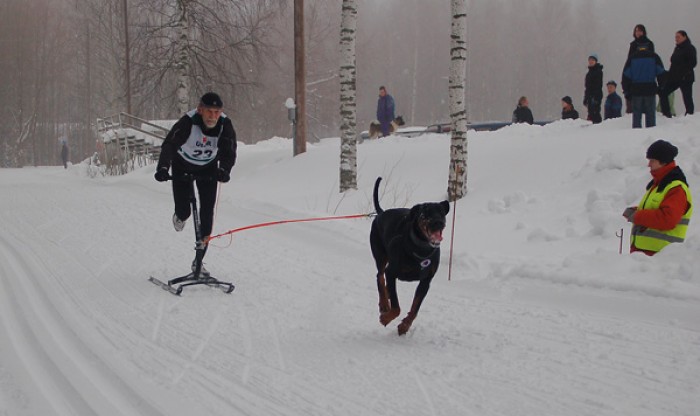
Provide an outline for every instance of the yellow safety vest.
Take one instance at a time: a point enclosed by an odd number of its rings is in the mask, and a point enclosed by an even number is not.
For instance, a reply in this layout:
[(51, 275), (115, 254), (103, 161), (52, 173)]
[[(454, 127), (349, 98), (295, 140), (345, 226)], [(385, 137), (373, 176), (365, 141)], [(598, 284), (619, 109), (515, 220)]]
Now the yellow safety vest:
[(678, 180), (674, 180), (667, 185), (662, 192), (658, 192), (658, 187), (653, 187), (645, 193), (640, 202), (638, 208), (641, 209), (658, 209), (668, 192), (677, 186), (681, 186), (685, 192), (689, 207), (687, 211), (683, 216), (678, 224), (673, 229), (665, 231), (634, 225), (632, 229), (632, 243), (637, 249), (656, 252), (661, 250), (670, 243), (679, 243), (684, 241), (686, 233), (693, 210), (692, 197), (688, 187), (684, 182)]

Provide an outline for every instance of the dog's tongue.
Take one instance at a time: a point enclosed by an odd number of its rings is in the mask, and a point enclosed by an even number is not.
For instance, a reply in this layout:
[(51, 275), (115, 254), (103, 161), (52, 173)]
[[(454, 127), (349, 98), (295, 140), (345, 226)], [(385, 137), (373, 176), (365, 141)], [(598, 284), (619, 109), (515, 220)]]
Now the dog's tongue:
[(431, 241), (434, 243), (438, 243), (438, 244), (443, 240), (442, 231), (443, 230), (437, 230), (439, 231), (434, 231), (431, 235)]

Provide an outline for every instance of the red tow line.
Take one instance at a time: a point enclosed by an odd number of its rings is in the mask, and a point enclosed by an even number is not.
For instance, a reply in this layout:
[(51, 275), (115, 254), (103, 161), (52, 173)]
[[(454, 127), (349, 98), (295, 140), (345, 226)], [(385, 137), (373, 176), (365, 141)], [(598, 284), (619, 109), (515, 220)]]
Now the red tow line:
[(337, 220), (346, 219), (352, 219), (370, 217), (375, 214), (371, 213), (369, 214), (359, 214), (340, 216), (320, 217), (314, 218), (296, 219), (275, 221), (250, 225), (230, 230), (224, 233), (211, 236), (204, 242), (207, 243), (211, 240), (229, 235), (242, 231), (258, 228), (291, 223)]

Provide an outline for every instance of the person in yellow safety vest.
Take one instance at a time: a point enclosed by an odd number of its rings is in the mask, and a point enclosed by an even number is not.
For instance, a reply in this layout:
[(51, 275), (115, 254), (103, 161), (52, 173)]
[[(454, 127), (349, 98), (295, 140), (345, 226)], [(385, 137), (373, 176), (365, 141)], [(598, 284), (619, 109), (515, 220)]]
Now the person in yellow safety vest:
[(650, 256), (655, 254), (671, 243), (679, 243), (684, 241), (693, 209), (692, 198), (685, 175), (681, 169), (674, 160), (678, 153), (678, 148), (669, 142), (662, 140), (658, 140), (651, 144), (646, 153), (652, 179), (638, 206), (625, 208), (623, 215), (633, 226), (631, 236), (631, 247), (630, 252), (640, 251)]

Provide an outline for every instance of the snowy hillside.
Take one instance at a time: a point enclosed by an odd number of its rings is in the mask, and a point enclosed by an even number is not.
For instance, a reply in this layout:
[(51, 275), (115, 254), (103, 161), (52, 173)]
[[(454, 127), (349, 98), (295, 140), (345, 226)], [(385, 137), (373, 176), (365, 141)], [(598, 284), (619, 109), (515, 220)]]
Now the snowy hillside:
[[(237, 285), (232, 295), (210, 288), (191, 288), (177, 298), (146, 281), (151, 275), (165, 280), (186, 273), (194, 255), (191, 220), (182, 234), (173, 231), (171, 185), (154, 182), (152, 166), (122, 177), (88, 178), (84, 166), (0, 169), (0, 415), (50, 415), (193, 415), (318, 416), (498, 415), (695, 416), (700, 404), (700, 230), (693, 219), (686, 243), (671, 246), (655, 257), (627, 254), (629, 226), (620, 215), (626, 206), (636, 204), (650, 178), (644, 155), (649, 144), (661, 137), (680, 147), (678, 162), (686, 173), (696, 201), (700, 201), (700, 115), (659, 121), (659, 128), (632, 130), (629, 116), (594, 126), (582, 121), (560, 121), (544, 127), (519, 125), (493, 132), (469, 133), (469, 194), (457, 203), (451, 281), (448, 277), (451, 212), (439, 271), (409, 334), (398, 337), (395, 322), (385, 328), (379, 324), (374, 266), (368, 243), (370, 219), (290, 224), (254, 229), (215, 240), (204, 262), (212, 273)], [(445, 134), (412, 138), (392, 137), (359, 145), (359, 191), (338, 195), (339, 138), (326, 139), (293, 159), (290, 140), (276, 138), (254, 145), (241, 145), (230, 183), (222, 185), (214, 226), (215, 233), (262, 222), (372, 212), (371, 193), (376, 176), (383, 176), (381, 204), (387, 208), (445, 199), (450, 139)], [(416, 284), (399, 283), (399, 295), (406, 313)], [(619, 255), (619, 230), (623, 229), (625, 254)]]

